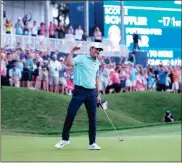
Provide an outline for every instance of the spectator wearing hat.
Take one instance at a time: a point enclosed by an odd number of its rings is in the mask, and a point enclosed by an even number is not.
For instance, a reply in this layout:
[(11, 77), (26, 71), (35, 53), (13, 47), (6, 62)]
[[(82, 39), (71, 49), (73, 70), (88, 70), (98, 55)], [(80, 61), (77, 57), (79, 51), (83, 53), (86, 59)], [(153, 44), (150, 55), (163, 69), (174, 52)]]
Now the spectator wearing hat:
[(10, 86), (14, 86), (13, 85), (16, 87), (20, 87), (20, 80), (22, 75), (20, 70), (17, 68), (16, 69), (16, 65), (12, 65), (14, 66), (9, 70), (9, 78)]
[(23, 30), (24, 28), (22, 24), (21, 18), (19, 16), (17, 23), (15, 24), (16, 34), (17, 35), (23, 35)]
[(49, 79), (50, 91), (53, 92), (57, 92), (58, 94), (59, 77), (59, 72), (61, 69), (61, 65), (59, 61), (57, 59), (57, 55), (54, 54), (52, 57), (52, 61), (51, 59), (50, 62), (48, 66), (49, 70)]

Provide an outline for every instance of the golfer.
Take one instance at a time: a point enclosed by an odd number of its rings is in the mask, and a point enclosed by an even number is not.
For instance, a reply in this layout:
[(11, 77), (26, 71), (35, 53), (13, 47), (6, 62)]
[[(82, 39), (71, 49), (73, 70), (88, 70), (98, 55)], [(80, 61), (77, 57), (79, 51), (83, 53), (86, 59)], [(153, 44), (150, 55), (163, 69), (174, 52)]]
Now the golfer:
[(57, 148), (61, 148), (68, 144), (70, 144), (69, 137), (70, 130), (72, 126), (73, 122), (78, 110), (84, 102), (88, 114), (89, 122), (89, 150), (98, 150), (102, 149), (96, 144), (96, 114), (97, 102), (100, 102), (101, 100), (99, 93), (99, 79), (98, 74), (100, 63), (98, 60), (99, 55), (101, 51), (103, 51), (102, 47), (101, 47), (100, 43), (96, 42), (94, 42), (90, 47), (90, 54), (86, 55), (79, 55), (73, 59), (73, 55), (77, 50), (81, 49), (78, 47), (74, 47), (68, 56), (65, 62), (67, 66), (74, 66), (74, 78), (75, 90), (74, 90), (72, 98), (67, 110), (67, 113), (63, 128), (62, 135), (62, 140), (61, 140), (54, 146)]

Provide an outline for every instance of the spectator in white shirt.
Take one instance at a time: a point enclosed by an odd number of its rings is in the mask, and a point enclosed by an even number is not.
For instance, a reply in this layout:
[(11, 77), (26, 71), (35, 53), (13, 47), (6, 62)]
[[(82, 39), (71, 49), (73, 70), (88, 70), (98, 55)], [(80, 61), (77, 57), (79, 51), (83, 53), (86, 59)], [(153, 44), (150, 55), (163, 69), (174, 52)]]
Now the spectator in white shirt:
[(61, 65), (59, 61), (57, 59), (57, 55), (54, 54), (52, 57), (52, 59), (49, 64), (48, 66), (49, 68), (49, 79), (50, 91), (53, 92), (53, 91), (58, 93), (59, 89), (58, 91), (59, 86), (58, 88), (59, 82), (59, 72), (61, 69)]
[(33, 26), (31, 30), (32, 34), (32, 36), (37, 36), (38, 35), (38, 31), (39, 27), (37, 26), (37, 22), (35, 20), (33, 23)]
[(11, 86), (15, 85), (13, 86), (17, 87), (20, 87), (20, 80), (22, 76), (20, 69), (19, 69), (15, 67), (17, 66), (13, 65), (12, 69), (9, 70), (9, 81)]
[(80, 24), (77, 29), (75, 31), (75, 39), (79, 41), (83, 40), (82, 39), (82, 37), (84, 33)]

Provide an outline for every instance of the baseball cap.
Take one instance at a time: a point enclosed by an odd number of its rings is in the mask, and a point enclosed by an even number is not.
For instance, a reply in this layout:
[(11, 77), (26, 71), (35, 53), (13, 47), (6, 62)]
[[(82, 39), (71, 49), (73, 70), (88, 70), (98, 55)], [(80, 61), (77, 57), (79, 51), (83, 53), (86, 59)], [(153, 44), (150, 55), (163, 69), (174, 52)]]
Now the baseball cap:
[(115, 71), (112, 67), (112, 69), (110, 69), (110, 72), (114, 72)]
[(62, 57), (59, 58), (60, 61), (64, 61), (64, 58)]
[(57, 58), (57, 55), (55, 54), (51, 57), (53, 58)]
[(93, 48), (100, 49), (102, 52), (103, 50), (103, 49), (101, 45), (101, 43), (95, 42), (91, 43), (91, 46), (89, 47), (95, 47)]

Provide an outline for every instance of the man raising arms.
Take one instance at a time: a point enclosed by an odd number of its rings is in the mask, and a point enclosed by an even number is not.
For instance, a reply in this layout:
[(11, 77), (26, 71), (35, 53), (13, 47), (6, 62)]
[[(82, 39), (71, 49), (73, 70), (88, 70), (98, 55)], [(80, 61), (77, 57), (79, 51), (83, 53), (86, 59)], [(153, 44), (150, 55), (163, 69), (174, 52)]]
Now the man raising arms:
[(74, 80), (75, 90), (74, 90), (72, 98), (67, 110), (67, 113), (63, 128), (62, 135), (62, 140), (61, 140), (54, 146), (57, 148), (61, 148), (70, 143), (69, 139), (69, 135), (73, 122), (78, 110), (84, 102), (88, 114), (89, 122), (89, 150), (98, 150), (102, 149), (96, 144), (96, 122), (97, 102), (100, 102), (101, 99), (99, 93), (99, 78), (98, 74), (100, 63), (98, 60), (99, 55), (102, 50), (103, 50), (100, 44), (101, 43), (94, 42), (90, 47), (90, 53), (87, 55), (79, 55), (73, 59), (73, 55), (77, 50), (81, 49), (78, 47), (74, 47), (68, 56), (65, 63), (68, 66), (74, 66)]

